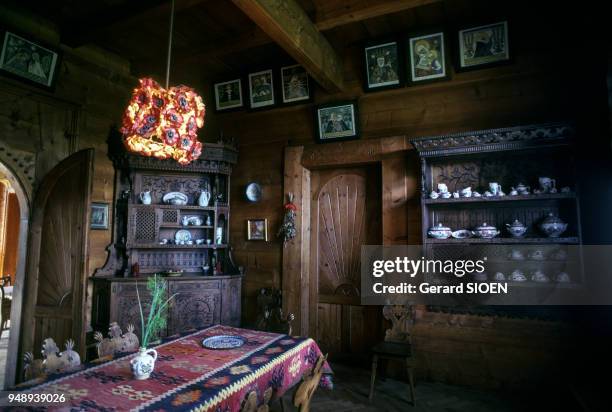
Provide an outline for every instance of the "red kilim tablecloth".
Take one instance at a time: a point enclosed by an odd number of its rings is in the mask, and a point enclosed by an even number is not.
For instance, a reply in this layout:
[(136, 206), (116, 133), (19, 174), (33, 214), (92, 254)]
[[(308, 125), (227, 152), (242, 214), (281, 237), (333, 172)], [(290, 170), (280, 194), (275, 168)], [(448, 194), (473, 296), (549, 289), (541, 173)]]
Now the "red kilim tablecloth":
[[(243, 400), (248, 393), (254, 390), (258, 392), (258, 402), (262, 402), (264, 390), (273, 386), (275, 395), (279, 396), (298, 383), (305, 372), (313, 367), (321, 352), (316, 343), (310, 339), (218, 325), (157, 345), (158, 356), (153, 373), (149, 379), (141, 381), (135, 380), (132, 376), (129, 362), (133, 354), (47, 381), (23, 392), (64, 393), (67, 403), (46, 409), (113, 411), (128, 410), (175, 411), (191, 410), (204, 411), (239, 411)], [(221, 334), (242, 336), (248, 340), (239, 348), (228, 350), (211, 350), (203, 348), (201, 343), (204, 338)], [(326, 363), (324, 370), (326, 374), (320, 385), (331, 388), (331, 370)]]

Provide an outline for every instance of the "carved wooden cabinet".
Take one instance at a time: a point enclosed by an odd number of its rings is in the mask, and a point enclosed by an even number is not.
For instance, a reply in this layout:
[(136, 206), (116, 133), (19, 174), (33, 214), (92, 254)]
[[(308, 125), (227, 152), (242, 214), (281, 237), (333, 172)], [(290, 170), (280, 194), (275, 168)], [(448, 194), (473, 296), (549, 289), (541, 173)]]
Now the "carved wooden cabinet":
[[(241, 310), (241, 291), (242, 275), (228, 275), (209, 277), (193, 276), (168, 279), (168, 295), (176, 295), (170, 305), (168, 316), (167, 330), (163, 332), (163, 336), (170, 335), (192, 329), (199, 329), (220, 323), (239, 327)], [(92, 326), (94, 330), (105, 331), (111, 322), (116, 322), (124, 329), (129, 323), (135, 326), (136, 334), (140, 337), (140, 316), (137, 301), (136, 286), (144, 307), (146, 308), (150, 300), (149, 292), (146, 288), (146, 279), (126, 278), (96, 278), (94, 282), (94, 292)]]
[[(94, 286), (92, 324), (93, 329), (105, 332), (110, 322), (116, 322), (124, 329), (129, 323), (134, 325), (140, 337), (140, 317), (136, 289), (145, 308), (150, 299), (146, 284), (147, 277), (155, 274), (172, 275), (182, 272), (179, 277), (167, 276), (169, 297), (176, 293), (169, 309), (166, 334), (173, 334), (217, 324), (239, 325), (242, 275), (233, 263), (229, 246), (230, 190), (230, 178), (232, 167), (237, 162), (237, 150), (233, 144), (222, 142), (205, 144), (201, 157), (187, 165), (181, 165), (173, 160), (162, 160), (126, 153), (119, 135), (109, 137), (109, 156), (115, 167), (115, 180), (113, 210), (112, 241), (108, 248), (109, 254), (105, 265), (94, 273)], [(204, 190), (210, 192), (210, 201), (202, 203), (197, 201)], [(181, 202), (169, 201), (169, 197), (175, 197), (178, 191)]]

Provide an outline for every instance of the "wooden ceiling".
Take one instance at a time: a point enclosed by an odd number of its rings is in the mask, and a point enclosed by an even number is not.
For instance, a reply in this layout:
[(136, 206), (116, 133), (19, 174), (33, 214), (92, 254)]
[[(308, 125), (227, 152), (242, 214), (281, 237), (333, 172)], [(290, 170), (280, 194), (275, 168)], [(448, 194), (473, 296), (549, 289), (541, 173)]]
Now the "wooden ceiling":
[[(33, 0), (25, 2), (18, 0), (7, 0), (9, 4), (50, 20), (59, 27), (61, 42), (69, 46), (76, 47), (86, 44), (94, 44), (130, 60), (134, 75), (155, 75), (161, 79), (165, 69), (170, 9), (170, 0)], [(197, 66), (199, 75), (206, 79), (214, 79), (255, 69), (292, 59), (279, 44), (288, 49), (278, 38), (272, 39), (252, 15), (245, 14), (244, 3), (265, 3), (265, 0), (176, 0), (173, 52), (173, 71)], [(324, 41), (329, 42), (333, 49), (339, 50), (344, 46), (396, 33), (440, 23), (449, 9), (471, 7), (475, 3), (489, 9), (488, 2), (483, 0), (289, 0), (276, 3), (296, 3), (305, 13), (315, 29), (322, 32)]]

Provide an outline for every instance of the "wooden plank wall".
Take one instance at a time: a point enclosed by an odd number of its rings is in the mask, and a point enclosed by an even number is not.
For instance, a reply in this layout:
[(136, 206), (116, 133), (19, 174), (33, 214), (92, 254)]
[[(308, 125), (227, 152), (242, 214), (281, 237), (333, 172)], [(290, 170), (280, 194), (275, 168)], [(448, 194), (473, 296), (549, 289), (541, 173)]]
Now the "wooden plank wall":
[[(552, 16), (543, 20), (539, 11), (524, 13), (518, 7), (511, 20), (511, 40), (514, 57), (513, 64), (461, 73), (451, 72), (451, 80), (372, 93), (364, 93), (362, 89), (363, 72), (362, 53), (363, 37), (355, 39), (354, 32), (363, 32), (363, 26), (349, 25), (326, 32), (343, 61), (346, 90), (340, 93), (328, 94), (317, 88), (315, 94), (315, 103), (255, 111), (246, 110), (215, 114), (215, 126), (227, 136), (238, 138), (240, 148), (239, 163), (233, 176), (231, 230), (238, 263), (247, 268), (244, 291), (243, 320), (248, 322), (255, 318), (255, 298), (259, 287), (267, 286), (281, 287), (281, 268), (282, 244), (273, 237), (269, 243), (246, 242), (245, 220), (253, 216), (269, 219), (272, 234), (277, 228), (282, 216), (283, 147), (314, 144), (314, 106), (321, 103), (355, 99), (359, 106), (362, 141), (391, 136), (405, 136), (412, 137), (559, 120), (590, 121), (606, 102), (591, 98), (593, 91), (606, 87), (597, 64), (581, 66), (581, 81), (570, 81), (575, 75), (575, 67), (568, 62), (567, 50), (580, 49), (579, 41), (568, 32), (563, 20)], [(407, 158), (386, 160), (383, 167), (383, 198), (405, 198), (404, 208), (385, 210), (383, 217), (383, 238), (386, 243), (419, 243), (421, 226), (418, 196), (419, 164), (413, 152)], [(461, 377), (461, 354), (448, 355), (457, 357), (449, 367), (448, 360), (440, 357), (435, 344), (452, 346), (456, 339), (469, 341), (478, 338), (466, 332), (449, 338), (446, 324), (435, 325), (420, 338), (423, 352), (431, 355), (431, 360), (420, 373), (438, 377), (443, 370), (447, 381), (481, 385), (473, 376)], [(421, 18), (422, 24), (454, 26), (471, 19), (466, 10), (458, 10), (452, 21), (447, 20), (457, 2), (445, 2), (446, 17)], [(262, 184), (265, 196), (259, 204), (249, 204), (240, 199), (246, 183), (255, 180)], [(511, 2), (496, 2), (496, 8), (487, 7), (488, 18), (483, 21), (497, 21)], [(518, 372), (517, 368), (510, 368), (496, 377), (495, 383), (500, 385), (513, 379), (512, 375)], [(545, 367), (532, 352), (522, 351), (522, 361)], [(421, 29), (418, 18), (405, 31)], [(520, 337), (517, 333), (511, 341), (520, 344)], [(592, 136), (580, 135), (586, 144)], [(494, 346), (484, 343), (488, 350), (494, 350)], [(540, 341), (532, 343), (538, 348)]]

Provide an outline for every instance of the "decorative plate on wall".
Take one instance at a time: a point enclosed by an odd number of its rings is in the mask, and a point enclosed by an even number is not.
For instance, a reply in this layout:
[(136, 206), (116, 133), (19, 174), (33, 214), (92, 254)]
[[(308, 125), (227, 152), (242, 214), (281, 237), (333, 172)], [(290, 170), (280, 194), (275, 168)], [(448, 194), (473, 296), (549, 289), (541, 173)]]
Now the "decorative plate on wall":
[(258, 183), (254, 182), (252, 182), (246, 185), (245, 194), (247, 200), (251, 202), (255, 203), (260, 201), (262, 196), (262, 191), (261, 187)]
[(231, 349), (239, 347), (245, 344), (247, 339), (241, 336), (233, 335), (217, 335), (204, 339), (202, 342), (203, 347), (210, 349)]

